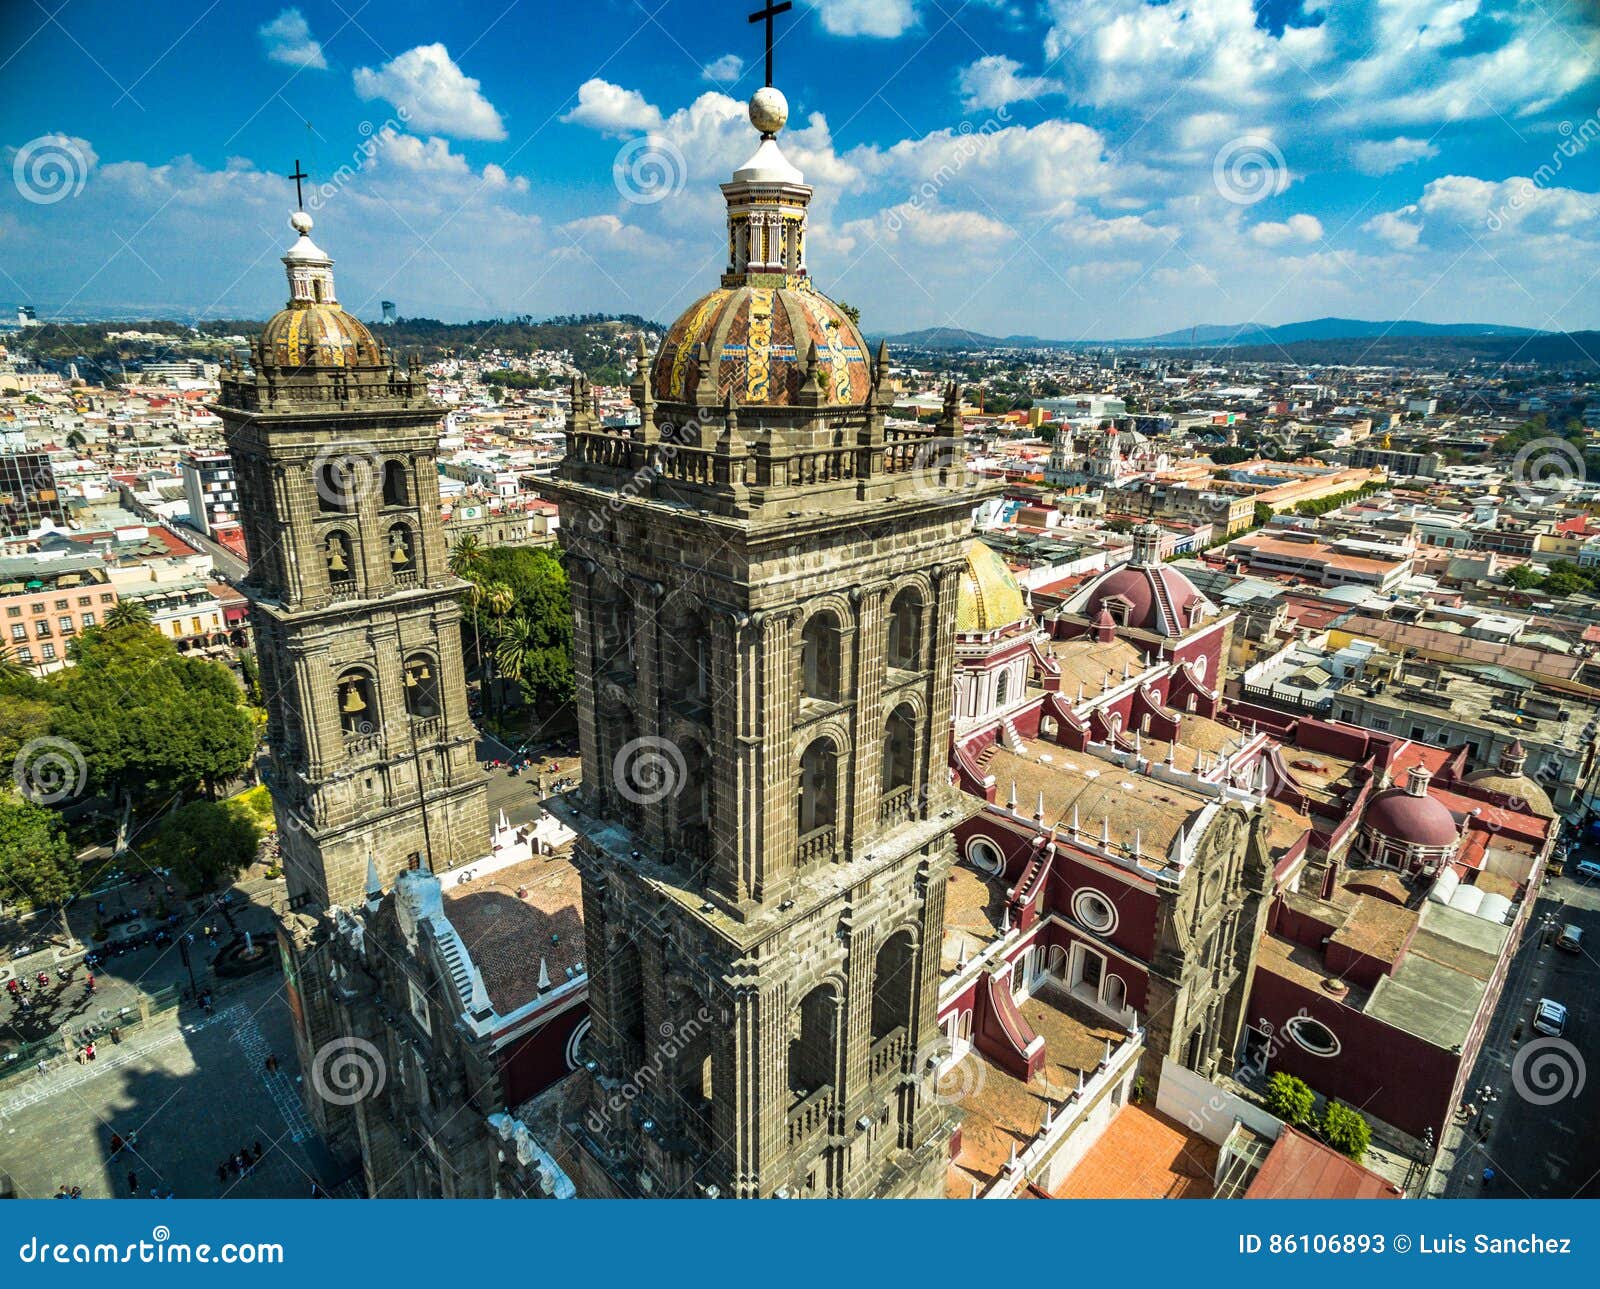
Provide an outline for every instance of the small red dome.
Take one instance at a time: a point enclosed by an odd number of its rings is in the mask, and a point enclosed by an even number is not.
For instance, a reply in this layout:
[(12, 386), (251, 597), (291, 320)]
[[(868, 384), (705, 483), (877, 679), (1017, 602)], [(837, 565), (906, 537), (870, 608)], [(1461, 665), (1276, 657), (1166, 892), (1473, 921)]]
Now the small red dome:
[(1105, 575), (1091, 587), (1083, 615), (1094, 620), (1110, 599), (1120, 597), (1130, 603), (1125, 625), (1171, 637), (1183, 635), (1190, 625), (1188, 614), (1190, 604), (1201, 597), (1192, 583), (1179, 570), (1161, 565), (1126, 565)]
[(1426, 847), (1451, 847), (1459, 840), (1459, 827), (1449, 809), (1435, 798), (1425, 795), (1414, 795), (1403, 788), (1391, 788), (1374, 796), (1368, 805), (1365, 814), (1365, 824), (1375, 832), (1387, 838), (1408, 844)]

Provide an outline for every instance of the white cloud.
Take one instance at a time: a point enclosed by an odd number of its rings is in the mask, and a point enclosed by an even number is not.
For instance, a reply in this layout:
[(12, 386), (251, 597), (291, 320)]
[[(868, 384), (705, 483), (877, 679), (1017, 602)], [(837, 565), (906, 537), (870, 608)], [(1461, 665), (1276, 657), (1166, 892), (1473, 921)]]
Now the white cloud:
[(1356, 143), (1351, 149), (1351, 157), (1358, 170), (1367, 175), (1379, 176), (1391, 173), (1413, 163), (1437, 156), (1439, 149), (1426, 140), (1399, 136), (1388, 140), (1367, 140)]
[(490, 191), (508, 189), (518, 192), (528, 192), (530, 183), (524, 176), (511, 177), (501, 166), (489, 163), (476, 176), (466, 158), (451, 151), (447, 140), (437, 136), (424, 139), (396, 131), (391, 127), (386, 127), (375, 136), (375, 154), (379, 165), (385, 163), (414, 174), (427, 174), (474, 180), (480, 188)]
[(917, 23), (917, 13), (913, 0), (812, 0), (825, 31), (835, 36), (863, 36), (881, 38), (898, 38)]
[(443, 43), (415, 47), (376, 69), (361, 67), (354, 72), (355, 91), (366, 101), (382, 97), (406, 113), (405, 120), (413, 128), (465, 139), (499, 140), (507, 136), (499, 113), (480, 91), (480, 81), (465, 75), (452, 59)]
[(744, 60), (738, 55), (729, 52), (713, 60), (704, 66), (701, 73), (703, 79), (720, 84), (730, 84), (737, 81), (744, 72)]
[(565, 122), (585, 126), (613, 136), (620, 137), (658, 129), (662, 123), (662, 114), (637, 91), (625, 88), (599, 78), (591, 78), (580, 85), (577, 105), (559, 119)]
[(843, 230), (848, 237), (858, 237), (884, 245), (895, 246), (903, 240), (929, 247), (946, 247), (959, 244), (971, 248), (997, 245), (1016, 236), (1014, 230), (999, 221), (977, 212), (962, 210), (943, 210), (906, 202), (884, 211), (878, 219), (851, 221)]
[(1408, 205), (1396, 211), (1384, 212), (1366, 221), (1361, 228), (1385, 244), (1396, 250), (1408, 250), (1418, 245), (1422, 228), (1408, 218), (1417, 214), (1418, 208), (1414, 205)]
[(1022, 100), (1030, 100), (1061, 93), (1063, 88), (1060, 82), (1045, 77), (1020, 75), (1021, 63), (1002, 55), (987, 55), (963, 69), (958, 78), (958, 87), (963, 95), (962, 106), (967, 111), (994, 110)]
[(1320, 221), (1313, 216), (1302, 213), (1291, 216), (1284, 222), (1261, 222), (1252, 227), (1249, 234), (1252, 241), (1261, 246), (1276, 247), (1295, 242), (1310, 243), (1320, 240), (1323, 234), (1323, 227)]
[(308, 22), (298, 8), (286, 8), (276, 18), (258, 28), (258, 33), (266, 48), (266, 55), (270, 60), (301, 68), (326, 69), (327, 63), (321, 43), (312, 38)]

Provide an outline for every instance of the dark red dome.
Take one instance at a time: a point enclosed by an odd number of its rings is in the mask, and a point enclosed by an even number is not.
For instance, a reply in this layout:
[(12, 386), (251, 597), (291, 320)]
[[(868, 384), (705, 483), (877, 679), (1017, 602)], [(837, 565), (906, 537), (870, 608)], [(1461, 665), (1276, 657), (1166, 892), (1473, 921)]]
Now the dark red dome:
[(1149, 564), (1125, 566), (1109, 573), (1091, 586), (1088, 600), (1081, 613), (1092, 620), (1096, 618), (1108, 599), (1119, 597), (1128, 601), (1130, 606), (1126, 619), (1127, 626), (1169, 636), (1182, 635), (1189, 627), (1189, 605), (1201, 597), (1193, 584), (1178, 570), (1163, 565)]
[(1455, 818), (1444, 804), (1429, 795), (1417, 796), (1398, 786), (1375, 795), (1368, 804), (1365, 814), (1365, 823), (1375, 832), (1387, 838), (1413, 845), (1435, 848), (1447, 848), (1455, 845), (1460, 835)]

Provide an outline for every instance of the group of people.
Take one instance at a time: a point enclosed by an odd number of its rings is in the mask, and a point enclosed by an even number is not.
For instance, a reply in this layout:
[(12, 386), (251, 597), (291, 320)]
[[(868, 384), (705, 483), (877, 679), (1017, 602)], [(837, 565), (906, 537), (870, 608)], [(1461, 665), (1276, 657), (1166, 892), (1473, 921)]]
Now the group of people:
[(241, 1147), (237, 1152), (218, 1165), (217, 1172), (219, 1184), (226, 1188), (233, 1180), (246, 1178), (265, 1155), (262, 1143), (258, 1140), (252, 1148)]

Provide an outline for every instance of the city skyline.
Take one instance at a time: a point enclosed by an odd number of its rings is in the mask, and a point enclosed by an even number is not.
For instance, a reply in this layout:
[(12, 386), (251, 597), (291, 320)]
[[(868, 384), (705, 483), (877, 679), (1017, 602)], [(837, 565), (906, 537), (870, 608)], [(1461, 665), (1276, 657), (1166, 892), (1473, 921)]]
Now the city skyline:
[[(1282, 323), (1327, 314), (1579, 330), (1594, 326), (1595, 192), (1584, 191), (1582, 157), (1600, 133), (1593, 100), (1600, 32), (1582, 5), (1332, 6), (1205, 0), (1175, 6), (1116, 0), (1030, 5), (820, 0), (777, 20), (775, 79), (793, 105), (785, 149), (817, 190), (810, 250), (819, 284), (858, 307), (875, 333), (938, 325), (1085, 340), (1149, 335), (1204, 323)], [(175, 8), (129, 30), (92, 3), (0, 19), (0, 59), (14, 88), (0, 145), (10, 181), (0, 191), (1, 291), (52, 315), (265, 317), (297, 158), (311, 176), (306, 205), (343, 257), (345, 301), (364, 317), (397, 297), (402, 314), (449, 319), (602, 310), (670, 319), (721, 265), (717, 184), (749, 149), (743, 101), (762, 78), (760, 29), (743, 26), (747, 3), (710, 14), (692, 6), (603, 4), (577, 18), (517, 6), (498, 14), (387, 6), (381, 13), (311, 4)]]

